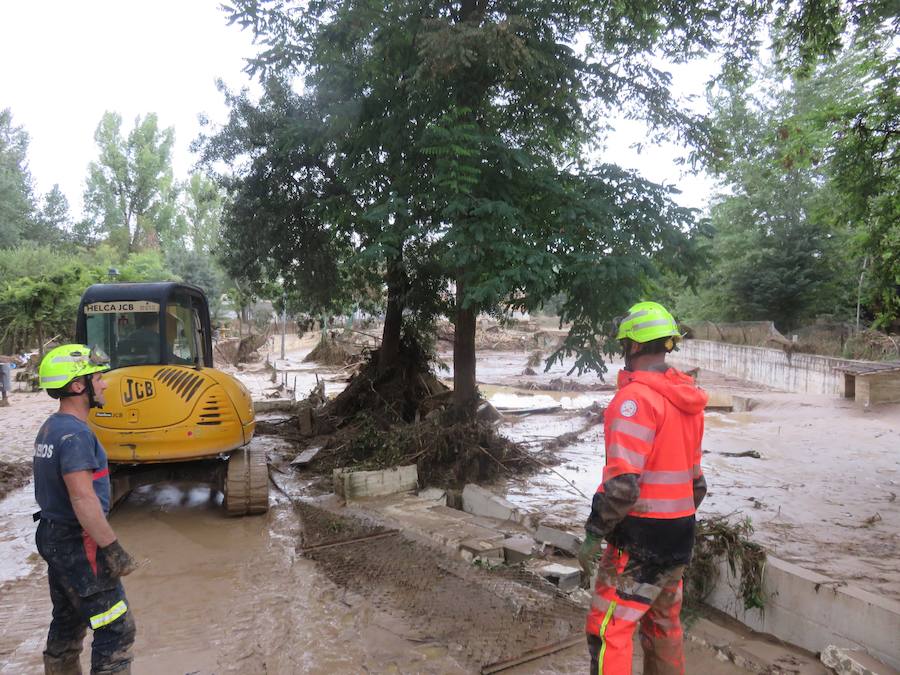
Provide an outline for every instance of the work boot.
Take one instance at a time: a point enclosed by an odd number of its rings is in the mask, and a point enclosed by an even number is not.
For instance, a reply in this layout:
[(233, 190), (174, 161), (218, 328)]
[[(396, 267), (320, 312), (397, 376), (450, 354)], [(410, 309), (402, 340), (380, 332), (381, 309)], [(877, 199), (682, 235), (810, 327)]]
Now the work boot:
[(62, 657), (56, 657), (45, 654), (43, 656), (45, 675), (82, 675), (82, 671), (80, 661), (77, 655), (69, 655)]

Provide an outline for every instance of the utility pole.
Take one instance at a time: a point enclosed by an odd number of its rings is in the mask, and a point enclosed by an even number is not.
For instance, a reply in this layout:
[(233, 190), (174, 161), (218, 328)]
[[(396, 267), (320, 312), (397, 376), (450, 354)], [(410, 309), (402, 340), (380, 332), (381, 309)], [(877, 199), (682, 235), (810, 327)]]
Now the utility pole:
[(286, 322), (286, 294), (283, 294), (282, 321), (281, 341), (281, 345), (280, 356), (281, 360), (285, 360), (285, 344)]

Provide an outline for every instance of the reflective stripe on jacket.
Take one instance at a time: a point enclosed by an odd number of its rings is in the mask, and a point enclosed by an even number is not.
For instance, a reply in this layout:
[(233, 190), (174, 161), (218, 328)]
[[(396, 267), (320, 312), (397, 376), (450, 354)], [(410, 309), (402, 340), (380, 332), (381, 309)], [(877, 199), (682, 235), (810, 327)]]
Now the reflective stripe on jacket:
[[(627, 515), (643, 518), (672, 519), (695, 514), (693, 480), (701, 476), (701, 446), (704, 424), (702, 414), (709, 396), (695, 385), (692, 378), (671, 367), (666, 372), (640, 371), (619, 371), (618, 391), (606, 411), (605, 424), (606, 464), (603, 471), (603, 483), (623, 474), (637, 474), (640, 489), (639, 498)], [(602, 483), (597, 492), (605, 491)]]

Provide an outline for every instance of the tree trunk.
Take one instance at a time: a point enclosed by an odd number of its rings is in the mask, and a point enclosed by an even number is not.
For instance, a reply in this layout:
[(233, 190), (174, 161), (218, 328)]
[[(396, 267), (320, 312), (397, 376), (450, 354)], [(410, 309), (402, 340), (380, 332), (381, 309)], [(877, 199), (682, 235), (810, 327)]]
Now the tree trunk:
[(381, 374), (399, 363), (400, 344), (402, 329), (402, 317), (406, 287), (406, 278), (400, 262), (393, 262), (387, 276), (388, 296), (381, 345), (379, 350), (378, 369)]
[(35, 327), (36, 335), (38, 343), (38, 348), (39, 360), (42, 361), (44, 356), (44, 338), (43, 327), (41, 322), (35, 322)]
[(453, 405), (459, 413), (474, 414), (475, 406), (477, 401), (475, 337), (478, 308), (474, 305), (463, 307), (464, 291), (464, 283), (457, 279), (457, 290), (456, 315), (454, 337), (454, 382)]

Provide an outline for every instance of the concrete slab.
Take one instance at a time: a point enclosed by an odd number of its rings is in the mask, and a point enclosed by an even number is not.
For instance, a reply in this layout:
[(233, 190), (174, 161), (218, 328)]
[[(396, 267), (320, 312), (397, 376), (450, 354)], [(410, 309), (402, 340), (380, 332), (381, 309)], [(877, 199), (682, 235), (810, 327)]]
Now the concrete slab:
[(419, 490), (418, 497), (421, 499), (439, 503), (446, 506), (447, 494), (444, 489), (434, 487), (430, 487), (423, 490)]
[(315, 458), (323, 448), (320, 444), (309, 448), (298, 455), (291, 463), (292, 466), (303, 467), (307, 466), (314, 461)]
[(836, 647), (835, 645), (830, 645), (821, 652), (820, 659), (823, 664), (831, 669), (838, 675), (898, 675), (898, 671), (877, 661), (867, 654), (859, 650), (854, 650)]
[(534, 553), (534, 540), (529, 536), (516, 536), (506, 538), (501, 542), (504, 552), (505, 561), (510, 564), (520, 563), (533, 557)]
[(537, 529), (533, 538), (540, 543), (551, 545), (560, 550), (572, 555), (576, 555), (581, 545), (582, 541), (576, 534), (542, 524)]
[(459, 544), (459, 553), (464, 560), (471, 562), (478, 559), (498, 564), (504, 562), (504, 557), (502, 543), (502, 536), (497, 535), (492, 537), (466, 539)]
[(463, 511), (474, 515), (492, 518), (503, 521), (507, 520), (519, 523), (524, 521), (525, 515), (510, 502), (486, 489), (474, 484), (466, 484), (462, 493), (462, 503)]
[(286, 398), (277, 398), (273, 399), (261, 399), (253, 401), (253, 405), (254, 413), (262, 413), (279, 411), (286, 412), (291, 412), (294, 408), (294, 400)]
[(335, 493), (341, 496), (346, 500), (374, 497), (413, 491), (418, 488), (417, 465), (406, 465), (380, 471), (352, 471), (345, 469), (335, 469), (333, 473), (333, 484)]
[(428, 510), (442, 517), (453, 518), (451, 519), (459, 520), (474, 521), (475, 517), (460, 510), (441, 505), (436, 506), (430, 506)]
[(552, 563), (535, 569), (536, 573), (558, 586), (561, 591), (566, 592), (577, 589), (580, 584), (580, 580), (581, 572), (580, 568), (568, 566), (556, 563)]

